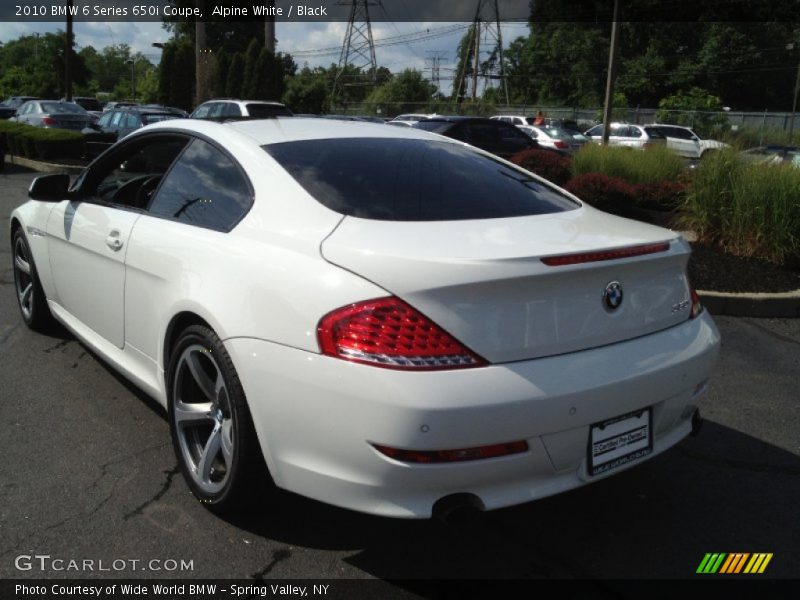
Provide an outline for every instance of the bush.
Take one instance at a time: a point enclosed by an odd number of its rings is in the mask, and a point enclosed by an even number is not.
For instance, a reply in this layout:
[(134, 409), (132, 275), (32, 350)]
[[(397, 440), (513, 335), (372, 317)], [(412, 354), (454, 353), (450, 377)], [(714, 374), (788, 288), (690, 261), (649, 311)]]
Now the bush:
[(575, 177), (566, 184), (565, 189), (579, 198), (598, 209), (620, 215), (627, 215), (634, 205), (635, 189), (622, 179), (612, 177), (599, 173), (587, 173)]
[(0, 134), (6, 137), (7, 152), (14, 155), (37, 160), (46, 160), (62, 158), (76, 158), (83, 155), (83, 135), (78, 132), (61, 129), (52, 129), (40, 128), (16, 122), (0, 121)]
[(576, 176), (588, 173), (601, 173), (611, 177), (618, 178), (632, 184), (655, 183), (667, 180), (677, 180), (686, 171), (683, 159), (665, 147), (660, 145), (647, 148), (643, 151), (619, 146), (605, 146), (589, 143), (576, 153), (572, 160), (572, 173)]
[(794, 263), (800, 256), (800, 169), (787, 165), (744, 164), (733, 150), (726, 148), (703, 160), (689, 185), (684, 211), (683, 224), (696, 232), (702, 241), (718, 245), (733, 254), (758, 257), (777, 263)]
[(528, 149), (520, 152), (510, 158), (510, 161), (529, 171), (534, 173), (560, 186), (564, 186), (570, 178), (571, 174), (570, 159), (550, 151), (535, 149)]
[(635, 201), (636, 205), (647, 210), (666, 211), (670, 211), (676, 209), (685, 201), (686, 187), (685, 183), (665, 180), (660, 182), (652, 183), (639, 184), (634, 187)]

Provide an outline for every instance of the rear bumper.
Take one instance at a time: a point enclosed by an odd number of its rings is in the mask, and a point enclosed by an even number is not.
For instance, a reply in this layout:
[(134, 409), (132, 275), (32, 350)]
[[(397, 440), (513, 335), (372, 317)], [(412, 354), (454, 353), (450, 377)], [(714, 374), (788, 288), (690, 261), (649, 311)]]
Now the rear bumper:
[[(486, 509), (500, 508), (555, 494), (607, 476), (588, 476), (586, 463), (589, 425), (646, 407), (653, 408), (654, 457), (690, 434), (697, 391), (709, 377), (717, 357), (720, 337), (708, 313), (699, 318), (655, 334), (605, 347), (548, 358), (464, 370), (412, 373), (359, 365), (255, 339), (237, 338), (225, 341), (241, 379), (268, 466), (277, 486), (335, 505), (379, 515), (413, 518), (430, 517), (435, 502), (454, 493), (475, 495)], [(398, 462), (377, 452), (369, 442), (405, 449), (428, 450), (475, 447), (525, 439), (530, 449), (523, 454), (461, 463), (414, 465)], [(650, 457), (644, 457), (611, 472), (618, 472)]]

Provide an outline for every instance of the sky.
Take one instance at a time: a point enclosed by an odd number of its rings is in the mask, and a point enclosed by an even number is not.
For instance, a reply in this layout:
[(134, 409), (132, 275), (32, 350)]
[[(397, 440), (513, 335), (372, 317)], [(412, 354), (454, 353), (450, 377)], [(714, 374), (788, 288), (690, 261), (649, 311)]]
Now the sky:
[[(456, 48), (465, 30), (461, 29), (445, 35), (438, 35), (456, 27), (459, 23), (372, 22), (373, 37), (377, 45), (383, 39), (411, 33), (431, 33), (438, 36), (427, 40), (376, 47), (377, 65), (386, 67), (394, 73), (407, 68), (415, 68), (430, 76), (430, 59), (434, 50), (443, 55), (440, 62), (441, 87), (444, 93), (449, 93), (450, 82), (456, 61)], [(106, 46), (125, 43), (157, 64), (160, 59), (160, 50), (152, 47), (151, 43), (167, 41), (169, 34), (159, 22), (75, 22), (74, 27), (76, 45), (80, 48), (90, 45), (99, 50)], [(337, 64), (347, 25), (346, 22), (305, 23), (301, 22), (277, 22), (276, 27), (277, 50), (291, 53), (328, 48), (334, 48), (331, 54), (324, 56), (296, 56), (295, 60), (300, 67), (307, 63), (310, 67)], [(54, 32), (65, 27), (64, 21), (51, 23), (13, 22), (0, 22), (0, 42), (7, 42), (21, 36), (36, 33)], [(527, 25), (523, 23), (503, 23), (502, 28), (504, 47), (519, 35), (527, 35)]]

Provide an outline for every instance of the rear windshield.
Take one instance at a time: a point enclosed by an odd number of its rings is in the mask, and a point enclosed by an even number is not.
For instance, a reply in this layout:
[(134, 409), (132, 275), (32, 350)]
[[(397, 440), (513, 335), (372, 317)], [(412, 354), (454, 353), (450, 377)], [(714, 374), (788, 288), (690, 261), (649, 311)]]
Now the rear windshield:
[(381, 138), (337, 139), (298, 141), (267, 145), (262, 147), (297, 180), (306, 191), (327, 207), (341, 214), (370, 219), (397, 221), (441, 221), (511, 217), (553, 213), (574, 209), (580, 205), (552, 188), (532, 179), (523, 172), (457, 144), (429, 140)]
[(290, 110), (283, 106), (260, 104), (247, 104), (247, 110), (250, 118), (255, 119), (260, 119), (284, 116), (293, 116), (293, 114)]
[(85, 114), (84, 109), (77, 105), (72, 103), (62, 102), (41, 102), (42, 112), (49, 113), (64, 113)]

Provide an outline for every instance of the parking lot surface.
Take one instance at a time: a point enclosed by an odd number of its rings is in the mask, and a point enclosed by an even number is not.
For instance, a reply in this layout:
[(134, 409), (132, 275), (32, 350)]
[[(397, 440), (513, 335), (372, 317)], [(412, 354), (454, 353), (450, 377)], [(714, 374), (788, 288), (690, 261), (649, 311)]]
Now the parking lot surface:
[[(354, 513), (281, 492), (254, 515), (220, 519), (194, 500), (176, 467), (164, 412), (64, 331), (48, 336), (29, 331), (21, 322), (14, 294), (8, 226), (9, 211), (25, 200), (25, 192), (34, 174), (10, 168), (0, 179), (0, 456), (0, 577), (185, 577), (263, 579), (274, 578), (379, 578), (388, 580), (430, 578), (691, 578), (707, 552), (767, 552), (775, 554), (764, 576), (782, 578), (799, 577), (800, 531), (796, 500), (800, 497), (800, 321), (717, 317), (723, 340), (720, 364), (700, 410), (707, 420), (699, 436), (638, 467), (578, 490), (518, 507), (441, 522), (391, 520)], [(128, 560), (124, 569), (99, 573), (17, 568), (17, 556), (38, 554), (65, 559)], [(164, 570), (167, 560), (191, 562), (191, 569)], [(386, 586), (405, 585), (413, 594), (414, 584), (386, 582)], [(142, 566), (154, 559), (160, 570)]]

